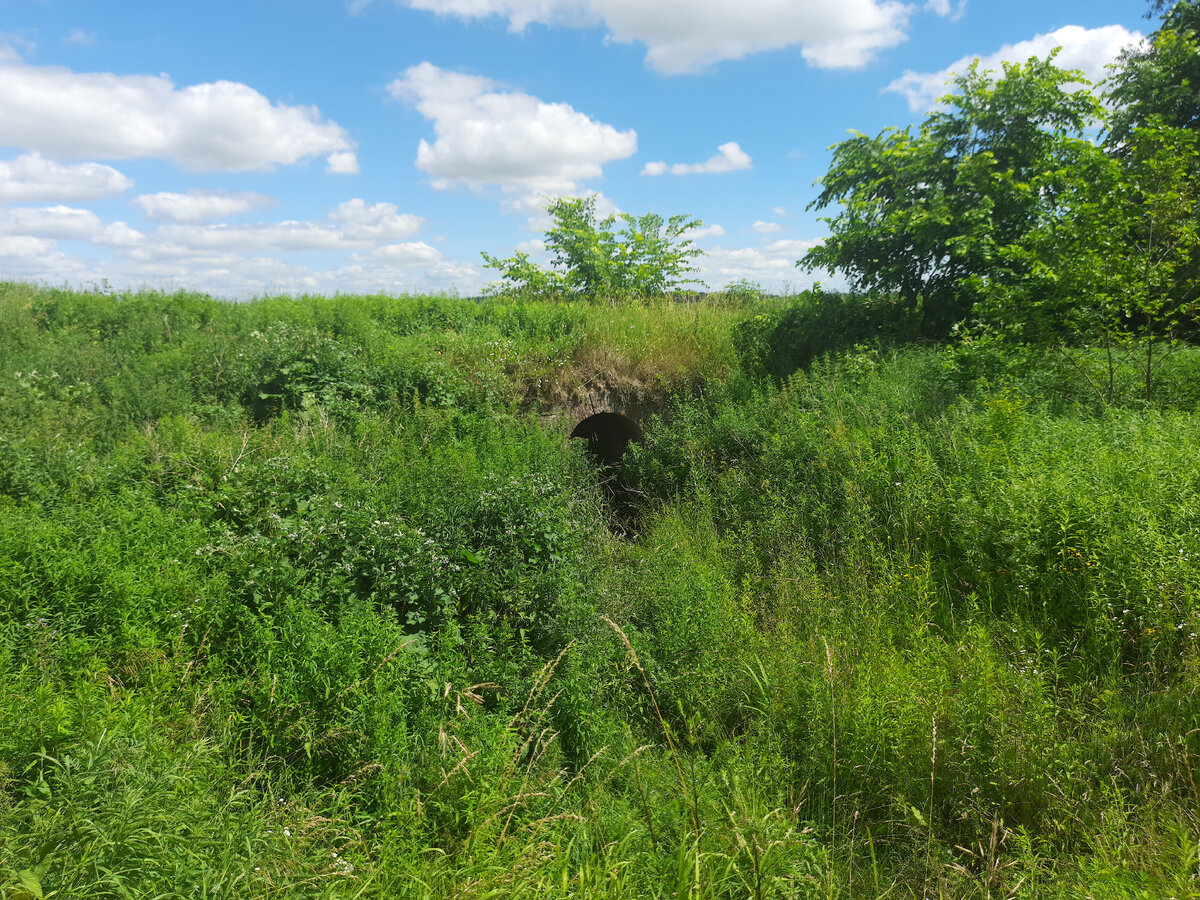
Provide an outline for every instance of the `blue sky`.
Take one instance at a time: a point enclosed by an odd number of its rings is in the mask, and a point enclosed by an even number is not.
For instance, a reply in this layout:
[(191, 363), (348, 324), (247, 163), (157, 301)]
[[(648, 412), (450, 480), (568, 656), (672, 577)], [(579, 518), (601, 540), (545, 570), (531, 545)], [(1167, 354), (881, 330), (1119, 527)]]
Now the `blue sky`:
[(1064, 46), (1059, 62), (1099, 77), (1119, 50), (1152, 29), (1141, 0), (913, 0), (276, 0), (140, 2), (85, 0), (0, 0), (0, 277), (58, 284), (200, 290), (236, 298), (282, 293), (477, 292), (495, 276), (481, 266), (480, 250), (505, 257), (520, 248), (544, 260), (540, 239), (547, 197), (596, 194), (602, 211), (694, 215), (708, 226), (695, 235), (704, 283), (713, 290), (743, 278), (776, 290), (800, 290), (814, 279), (792, 263), (826, 231), (816, 212), (805, 211), (829, 162), (828, 147), (853, 130), (871, 133), (920, 121), (950, 74), (978, 55), (990, 66)]

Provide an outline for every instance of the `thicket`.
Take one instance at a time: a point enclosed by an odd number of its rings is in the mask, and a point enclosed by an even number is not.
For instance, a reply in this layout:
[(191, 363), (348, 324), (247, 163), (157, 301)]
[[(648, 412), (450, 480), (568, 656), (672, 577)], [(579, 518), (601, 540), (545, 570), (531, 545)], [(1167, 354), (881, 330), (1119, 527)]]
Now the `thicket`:
[[(439, 298), (303, 298), (228, 304), (189, 294), (102, 294), (6, 285), (0, 288), (0, 791), (0, 882), (11, 897), (227, 896), (550, 897), (1192, 896), (1197, 890), (1200, 579), (1200, 354), (1181, 346), (1155, 372), (1154, 403), (1145, 402), (1137, 365), (1120, 365), (1108, 400), (1092, 384), (1109, 365), (1103, 350), (1052, 350), (1019, 358), (984, 344), (805, 355), (809, 367), (764, 379), (761, 361), (777, 351), (769, 324), (831, 301), (820, 295), (746, 305), (664, 303), (614, 308)], [(623, 472), (640, 499), (638, 532), (619, 539), (583, 448), (566, 438), (573, 422), (541, 420), (548, 384), (604, 372), (631, 370), (662, 399)]]
[(974, 63), (918, 127), (888, 128), (873, 138), (859, 133), (833, 147), (833, 159), (812, 207), (829, 210), (830, 235), (798, 263), (811, 270), (841, 271), (858, 293), (890, 296), (917, 335), (935, 341), (971, 333), (1015, 345), (1076, 344), (1139, 345), (1144, 352), (1144, 390), (1149, 398), (1158, 342), (1197, 339), (1197, 266), (1200, 261), (1200, 151), (1197, 146), (1196, 75), (1200, 65), (1200, 4), (1188, 0), (1173, 5), (1145, 45), (1125, 51), (1101, 85), (1054, 65), (1056, 54), (1003, 65), (1001, 74), (983, 72)]

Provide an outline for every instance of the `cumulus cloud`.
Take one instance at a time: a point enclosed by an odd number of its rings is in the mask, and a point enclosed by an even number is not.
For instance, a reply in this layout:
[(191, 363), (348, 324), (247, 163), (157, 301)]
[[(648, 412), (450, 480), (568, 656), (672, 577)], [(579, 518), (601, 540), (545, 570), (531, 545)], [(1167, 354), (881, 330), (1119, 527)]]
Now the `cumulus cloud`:
[(327, 160), (326, 171), (331, 174), (353, 175), (359, 173), (359, 165), (355, 152), (346, 150), (330, 154)]
[(519, 31), (534, 23), (572, 27), (605, 26), (612, 41), (642, 43), (647, 47), (646, 64), (662, 72), (675, 74), (695, 71), (722, 60), (740, 59), (754, 53), (797, 46), (810, 65), (826, 68), (852, 68), (864, 66), (879, 50), (897, 45), (906, 39), (906, 27), (912, 7), (897, 0), (842, 0), (836, 4), (820, 0), (655, 0), (651, 3), (628, 0), (406, 0), (411, 7), (466, 18), (497, 16), (508, 19), (511, 30)]
[(512, 204), (525, 209), (538, 198), (579, 193), (582, 180), (599, 177), (606, 163), (634, 155), (637, 147), (636, 131), (620, 131), (610, 125), (596, 121), (564, 103), (548, 103), (526, 93), (502, 90), (491, 79), (443, 70), (427, 62), (412, 67), (387, 87), (392, 96), (412, 104), (434, 126), (435, 141), (420, 140), (415, 165), (429, 176), (434, 189), (444, 190), (458, 185), (477, 192), (492, 186), (513, 196)]
[(134, 182), (114, 168), (92, 162), (74, 165), (65, 165), (47, 159), (37, 153), (27, 153), (7, 162), (0, 160), (0, 202), (81, 202), (118, 194), (128, 189)]
[(1043, 58), (1058, 46), (1063, 48), (1054, 61), (1060, 68), (1081, 69), (1089, 80), (1097, 81), (1106, 76), (1105, 66), (1114, 61), (1123, 49), (1140, 42), (1143, 38), (1142, 34), (1117, 25), (1088, 29), (1075, 25), (1068, 25), (1049, 33), (1037, 35), (1032, 39), (1004, 46), (994, 53), (980, 57), (963, 57), (940, 71), (923, 73), (908, 71), (885, 87), (883, 91), (898, 93), (905, 97), (912, 111), (925, 112), (935, 106), (938, 98), (949, 92), (948, 83), (954, 76), (965, 73), (972, 61), (979, 59), (979, 69), (987, 71), (1000, 71), (1004, 62), (1014, 63), (1023, 62), (1034, 56)]
[(329, 224), (309, 221), (283, 221), (285, 222), (238, 225), (219, 224), (209, 225), (166, 225), (153, 232), (156, 240), (153, 247), (147, 248), (147, 252), (160, 252), (164, 255), (189, 255), (200, 251), (232, 253), (328, 251), (353, 248), (360, 243), (348, 240), (342, 230)]
[(395, 204), (381, 202), (368, 206), (362, 199), (356, 198), (340, 204), (330, 216), (331, 221), (341, 226), (343, 233), (348, 240), (371, 242), (407, 238), (416, 233), (424, 222), (423, 218), (409, 214), (400, 214)]
[[(368, 204), (357, 198), (342, 203), (323, 221), (287, 221), (275, 223), (225, 224), (200, 224), (218, 205), (246, 202), (245, 208), (273, 199), (256, 195), (220, 194), (216, 192), (196, 192), (192, 194), (143, 195), (136, 202), (162, 220), (174, 222), (143, 233), (122, 222), (104, 224), (93, 211), (59, 205), (47, 207), (13, 207), (0, 210), (0, 235), (41, 239), (84, 241), (129, 250), (140, 260), (206, 258), (222, 254), (237, 258), (256, 253), (282, 253), (324, 251), (357, 251), (383, 248), (384, 255), (398, 253), (385, 247), (414, 235), (425, 221), (417, 216), (400, 213), (393, 203)], [(419, 245), (404, 245), (406, 253)]]
[(182, 222), (186, 223), (209, 222), (245, 213), (257, 208), (273, 206), (277, 201), (272, 197), (261, 193), (195, 189), (183, 194), (168, 192), (140, 195), (132, 201), (150, 221)]
[(97, 215), (89, 210), (57, 205), (49, 207), (23, 207), (11, 208), (0, 211), (0, 233), (39, 238), (83, 240), (89, 239), (104, 229)]
[(763, 284), (768, 290), (779, 291), (808, 286), (817, 279), (824, 283), (832, 281), (826, 272), (813, 275), (795, 267), (795, 262), (811, 248), (821, 243), (821, 239), (802, 240), (775, 240), (758, 247), (727, 248), (721, 245), (708, 250), (705, 255), (697, 260), (699, 275), (712, 289), (719, 289), (735, 281), (747, 280)]
[(146, 237), (144, 233), (135, 229), (123, 222), (115, 222), (107, 225), (98, 233), (91, 237), (91, 242), (97, 245), (121, 248), (133, 247), (142, 243)]
[(42, 257), (50, 253), (55, 247), (53, 240), (46, 240), (28, 236), (16, 235), (17, 236), (0, 235), (0, 258), (33, 258)]
[[(341, 203), (325, 220), (237, 224), (168, 224), (147, 233), (144, 240), (137, 239), (125, 242), (124, 246), (132, 247), (131, 257), (140, 261), (187, 260), (209, 264), (215, 259), (226, 260), (225, 265), (231, 265), (254, 254), (272, 253), (343, 252), (377, 249), (412, 236), (425, 223), (421, 217), (399, 212), (395, 204), (385, 202), (369, 204), (358, 197)], [(120, 233), (113, 232), (108, 242), (116, 245)], [(400, 252), (384, 250), (384, 254)]]
[(14, 207), (0, 210), (0, 236), (9, 240), (12, 247), (25, 247), (25, 253), (14, 255), (42, 256), (60, 240), (81, 241), (103, 246), (130, 247), (142, 241), (145, 235), (122, 222), (115, 222), (105, 225), (92, 210), (57, 205), (48, 207)]
[(193, 171), (223, 170), (232, 171), (269, 170), (278, 164), (293, 164), (314, 156), (327, 156), (332, 171), (350, 171), (354, 145), (340, 125), (323, 119), (316, 107), (275, 104), (245, 84), (221, 81), (178, 88), (167, 76), (119, 75), (108, 73), (78, 73), (65, 67), (29, 65), (12, 53), (0, 56), (0, 112), (4, 144), (62, 159), (93, 157), (116, 159), (163, 157)]
[(718, 147), (718, 153), (704, 162), (689, 164), (678, 163), (671, 165), (661, 161), (647, 163), (642, 170), (641, 175), (654, 176), (666, 174), (678, 175), (699, 174), (713, 174), (752, 169), (752, 158), (742, 150), (737, 142), (728, 142)]
[(699, 240), (709, 238), (723, 237), (726, 233), (724, 228), (718, 224), (715, 224), (691, 230), (684, 236), (693, 240)]
[[(103, 223), (92, 211), (63, 206), (0, 208), (0, 257), (7, 277), (88, 283), (106, 279), (113, 285), (171, 290), (182, 287), (232, 297), (248, 297), (279, 293), (367, 291), (413, 292), (447, 290), (477, 291), (483, 284), (482, 272), (472, 263), (449, 259), (426, 241), (404, 241), (423, 224), (421, 218), (399, 213), (395, 205), (354, 199), (341, 204), (322, 220), (235, 225), (174, 223), (142, 232), (122, 222)], [(290, 254), (341, 253), (340, 262), (325, 270), (310, 269), (311, 259)], [(79, 242), (108, 249), (107, 254), (61, 250), (58, 242)]]
[(548, 248), (543, 239), (531, 239), (531, 240), (519, 242), (516, 246), (516, 250), (529, 254), (544, 254)]
[[(397, 263), (409, 265), (418, 263), (429, 265), (439, 262), (443, 258), (441, 252), (424, 242), (407, 242), (387, 245), (377, 248), (369, 255), (372, 260), (384, 260), (390, 263)], [(360, 255), (353, 255), (351, 259), (362, 259)]]
[(767, 234), (776, 233), (782, 230), (782, 226), (778, 223), (759, 220), (752, 224), (751, 229), (755, 232), (761, 234)]

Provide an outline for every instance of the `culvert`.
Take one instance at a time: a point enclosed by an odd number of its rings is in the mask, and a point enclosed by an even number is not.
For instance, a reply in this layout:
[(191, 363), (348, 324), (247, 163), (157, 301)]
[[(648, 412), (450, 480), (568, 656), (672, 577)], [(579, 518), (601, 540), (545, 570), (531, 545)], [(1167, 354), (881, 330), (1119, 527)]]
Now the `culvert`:
[(618, 467), (630, 443), (643, 440), (642, 430), (634, 420), (627, 416), (616, 412), (600, 412), (586, 417), (576, 425), (570, 435), (571, 439), (582, 439), (587, 441), (589, 454), (598, 466), (614, 469)]

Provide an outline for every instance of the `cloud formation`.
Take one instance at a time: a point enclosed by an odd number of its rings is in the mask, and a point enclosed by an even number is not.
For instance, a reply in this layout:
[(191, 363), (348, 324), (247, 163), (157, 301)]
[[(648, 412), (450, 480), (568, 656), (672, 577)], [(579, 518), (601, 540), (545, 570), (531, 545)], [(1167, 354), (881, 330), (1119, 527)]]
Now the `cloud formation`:
[(679, 163), (671, 165), (661, 161), (647, 163), (640, 174), (647, 176), (656, 176), (670, 174), (679, 176), (693, 174), (713, 174), (752, 169), (752, 158), (742, 150), (737, 142), (728, 142), (718, 147), (718, 153), (702, 163), (685, 164)]
[[(245, 297), (281, 292), (408, 291), (478, 288), (483, 274), (472, 264), (449, 259), (426, 241), (406, 241), (424, 224), (421, 218), (399, 212), (393, 203), (369, 204), (357, 198), (340, 203), (326, 218), (315, 221), (260, 222), (241, 225), (172, 223), (142, 232), (122, 222), (105, 223), (91, 210), (62, 206), (0, 208), (0, 253), (9, 277), (84, 283), (106, 279), (113, 284), (168, 289), (181, 285), (226, 296)], [(296, 261), (289, 255), (315, 252), (343, 253), (339, 263), (324, 271), (310, 269), (311, 260)], [(110, 248), (110, 255), (98, 258), (95, 252), (76, 253), (68, 241)]]
[(168, 192), (141, 195), (132, 200), (149, 221), (193, 223), (214, 221), (245, 213), (257, 208), (274, 206), (277, 202), (274, 198), (264, 194), (251, 192), (233, 192), (217, 190), (190, 190), (183, 194)]
[(713, 224), (691, 230), (684, 235), (687, 238), (693, 240), (722, 237), (726, 234), (725, 230), (720, 224)]
[(502, 90), (488, 78), (447, 71), (426, 62), (412, 67), (387, 87), (393, 97), (412, 104), (434, 127), (435, 141), (420, 140), (415, 165), (430, 177), (433, 188), (440, 190), (460, 186), (477, 192), (493, 186), (512, 196), (511, 205), (529, 207), (529, 198), (552, 197), (578, 193), (584, 180), (601, 176), (604, 164), (633, 155), (638, 147), (636, 131), (620, 131), (610, 125), (596, 121), (565, 103), (549, 103), (522, 92)]
[(97, 245), (120, 247), (132, 246), (140, 242), (144, 236), (123, 222), (115, 222), (105, 225), (95, 213), (90, 210), (59, 205), (47, 207), (11, 207), (0, 210), (0, 236), (11, 239), (12, 246), (21, 246), (20, 242), (28, 238), (42, 243), (26, 245), (30, 255), (38, 256), (55, 247), (58, 240), (84, 241)]
[(1122, 50), (1141, 41), (1143, 34), (1117, 25), (1088, 29), (1075, 25), (1068, 25), (1049, 33), (1037, 35), (1032, 39), (1004, 46), (994, 53), (979, 57), (963, 57), (940, 71), (920, 73), (909, 70), (885, 87), (883, 91), (898, 93), (905, 97), (912, 111), (925, 113), (936, 105), (938, 98), (949, 92), (948, 83), (954, 76), (965, 73), (972, 61), (979, 59), (980, 70), (1000, 72), (1003, 62), (1024, 62), (1034, 56), (1043, 58), (1057, 47), (1063, 48), (1054, 61), (1056, 65), (1065, 69), (1081, 69), (1089, 80), (1094, 82), (1106, 77), (1105, 67), (1114, 61)]
[[(899, 44), (906, 39), (906, 26), (913, 7), (897, 0), (842, 0), (834, 4), (823, 0), (656, 0), (647, 3), (630, 0), (405, 0), (413, 8), (468, 18), (496, 16), (508, 19), (511, 31), (520, 31), (532, 23), (572, 27), (605, 26), (614, 41), (645, 43), (647, 65), (661, 72), (675, 74), (695, 71), (722, 60), (735, 60), (759, 52), (798, 46), (809, 65), (824, 68), (856, 68), (867, 64), (879, 50)], [(937, 14), (950, 15), (949, 2), (934, 2), (929, 5)], [(357, 0), (353, 7), (360, 12), (366, 3)]]
[(730, 248), (719, 246), (707, 250), (706, 255), (698, 259), (699, 275), (712, 289), (719, 289), (735, 281), (746, 280), (763, 284), (769, 290), (778, 291), (810, 286), (813, 281), (830, 282), (830, 277), (825, 273), (810, 274), (795, 267), (795, 262), (814, 246), (820, 243), (821, 239), (805, 240), (774, 240), (757, 247)]
[(12, 52), (0, 55), (0, 112), (4, 144), (61, 159), (97, 158), (116, 159), (163, 157), (190, 171), (266, 171), (278, 164), (294, 164), (314, 156), (328, 156), (331, 171), (348, 172), (358, 168), (353, 159), (354, 144), (340, 125), (323, 119), (316, 107), (275, 104), (245, 84), (223, 81), (178, 88), (167, 76), (119, 75), (108, 73), (78, 73), (65, 67), (29, 65)]
[(73, 165), (64, 165), (45, 158), (37, 153), (28, 153), (8, 162), (0, 161), (0, 202), (81, 202), (119, 194), (131, 187), (134, 182), (114, 168), (92, 162)]

